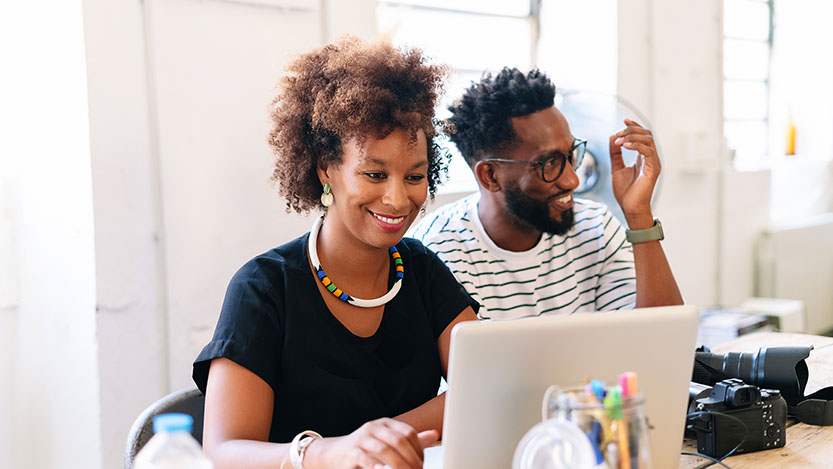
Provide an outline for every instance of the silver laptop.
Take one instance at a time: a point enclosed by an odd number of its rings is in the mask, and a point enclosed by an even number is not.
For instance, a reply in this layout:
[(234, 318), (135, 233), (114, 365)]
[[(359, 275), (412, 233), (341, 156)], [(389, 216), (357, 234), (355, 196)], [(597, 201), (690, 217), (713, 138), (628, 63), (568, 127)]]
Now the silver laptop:
[(638, 388), (645, 396), (646, 415), (652, 428), (650, 432), (653, 468), (678, 467), (693, 363), (698, 321), (698, 310), (692, 306), (677, 306), (606, 313), (584, 314), (562, 317), (543, 317), (506, 321), (469, 322), (457, 325), (452, 333), (448, 378), (449, 388), (446, 396), (442, 453), (426, 456), (426, 467), (435, 466), (441, 456), (443, 469), (472, 468), (510, 469), (515, 448), (524, 434), (541, 419), (541, 403), (546, 387), (556, 384), (564, 387), (582, 385), (589, 379), (601, 379), (613, 385), (621, 372), (634, 370), (638, 375)]

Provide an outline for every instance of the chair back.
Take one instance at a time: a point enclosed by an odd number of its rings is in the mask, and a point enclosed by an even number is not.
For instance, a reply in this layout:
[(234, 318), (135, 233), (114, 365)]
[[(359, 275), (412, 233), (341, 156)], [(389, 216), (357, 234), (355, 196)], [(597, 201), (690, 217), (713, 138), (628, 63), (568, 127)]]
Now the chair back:
[(153, 419), (156, 415), (168, 413), (184, 413), (193, 417), (192, 435), (202, 445), (202, 439), (205, 398), (201, 391), (194, 386), (171, 393), (152, 404), (141, 413), (134, 422), (129, 432), (125, 449), (124, 460), (124, 469), (132, 469), (135, 457), (153, 435)]

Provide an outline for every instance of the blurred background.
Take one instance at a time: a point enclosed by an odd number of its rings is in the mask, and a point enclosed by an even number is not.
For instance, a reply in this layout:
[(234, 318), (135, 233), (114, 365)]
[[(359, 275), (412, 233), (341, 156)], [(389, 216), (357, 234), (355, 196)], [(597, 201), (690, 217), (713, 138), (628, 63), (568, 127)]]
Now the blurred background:
[[(273, 158), (266, 143), (268, 106), (285, 65), (294, 55), (325, 44), (347, 33), (366, 39), (389, 37), (397, 44), (416, 46), (453, 68), (439, 116), (473, 79), (506, 66), (546, 70), (558, 87), (621, 96), (648, 118), (661, 144), (664, 177), (654, 211), (665, 227), (664, 247), (686, 301), (709, 310), (738, 307), (754, 296), (798, 300), (794, 330), (821, 334), (833, 329), (833, 89), (833, 62), (824, 58), (833, 44), (833, 4), (824, 0), (400, 0), (54, 0), (39, 2), (11, 1), (0, 4), (0, 385), (0, 468), (119, 468), (129, 424), (151, 401), (190, 384), (191, 362), (212, 334), (228, 280), (245, 260), (308, 231), (310, 218), (288, 213), (269, 180)], [(457, 155), (436, 203), (444, 203), (476, 189), (468, 168)]]

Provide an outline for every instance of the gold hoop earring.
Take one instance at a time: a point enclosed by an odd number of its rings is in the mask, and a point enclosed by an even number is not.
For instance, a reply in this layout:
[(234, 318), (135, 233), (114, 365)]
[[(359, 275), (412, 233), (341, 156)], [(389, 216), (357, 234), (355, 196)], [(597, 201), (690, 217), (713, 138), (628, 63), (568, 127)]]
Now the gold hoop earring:
[(320, 199), (323, 206), (328, 207), (332, 205), (334, 200), (333, 194), (331, 192), (329, 183), (324, 184), (323, 192)]

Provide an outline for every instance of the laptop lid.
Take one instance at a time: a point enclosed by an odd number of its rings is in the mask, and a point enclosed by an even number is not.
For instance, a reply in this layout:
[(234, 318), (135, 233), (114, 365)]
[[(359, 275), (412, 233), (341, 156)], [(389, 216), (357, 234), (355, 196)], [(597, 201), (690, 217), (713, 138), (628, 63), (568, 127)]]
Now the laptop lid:
[(545, 391), (552, 383), (564, 387), (583, 385), (590, 379), (600, 379), (610, 384), (616, 383), (618, 375), (626, 370), (638, 373), (638, 390), (645, 395), (645, 409), (650, 429), (652, 461), (654, 467), (678, 467), (688, 400), (688, 389), (692, 373), (698, 321), (698, 310), (692, 306), (676, 306), (568, 316), (551, 316), (505, 321), (468, 322), (457, 325), (452, 333), (444, 418), (443, 451), (443, 468), (448, 469), (473, 467), (506, 469), (510, 467), (515, 449), (522, 436), (541, 419), (541, 403)]

